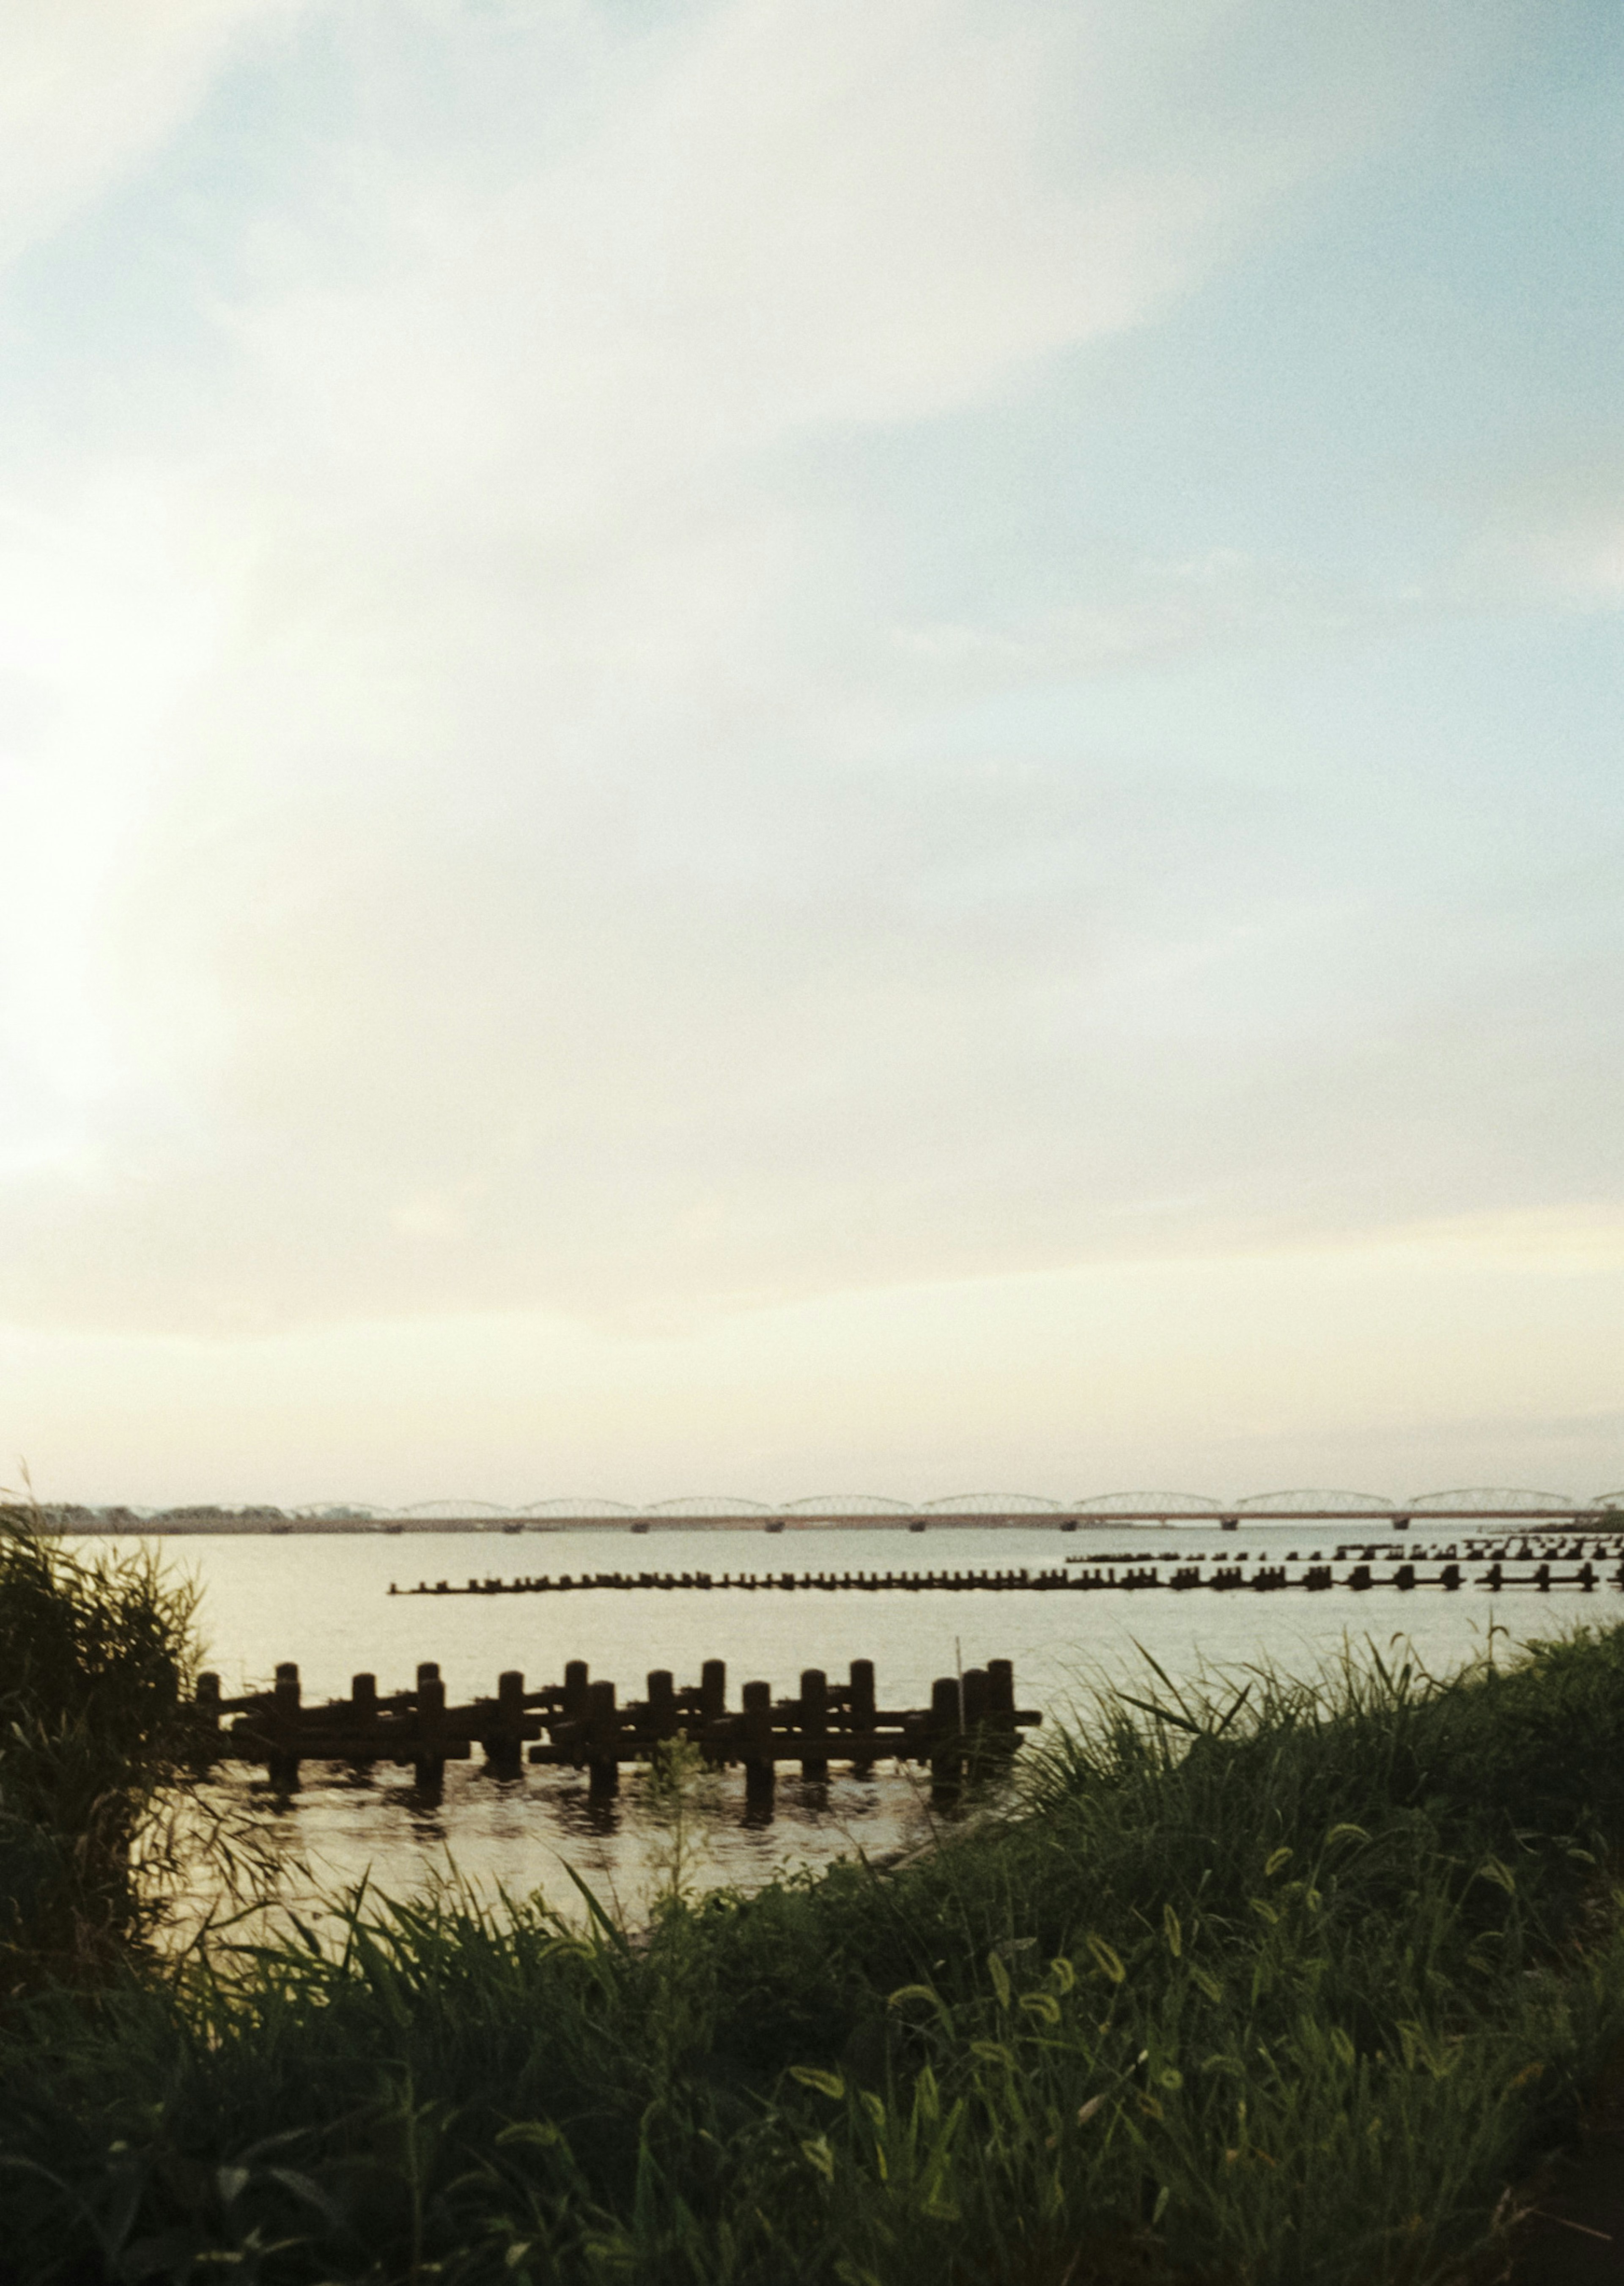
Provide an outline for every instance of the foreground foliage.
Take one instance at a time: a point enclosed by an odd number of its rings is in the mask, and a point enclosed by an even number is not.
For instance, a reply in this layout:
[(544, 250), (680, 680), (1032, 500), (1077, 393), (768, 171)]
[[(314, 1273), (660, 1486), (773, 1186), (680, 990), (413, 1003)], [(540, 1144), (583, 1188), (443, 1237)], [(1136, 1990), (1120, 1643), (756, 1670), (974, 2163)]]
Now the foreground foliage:
[(27, 1509), (0, 1512), (0, 1999), (52, 1974), (82, 1976), (123, 1957), (164, 1909), (163, 1868), (182, 1747), (181, 1712), (193, 1683), (191, 1590), (164, 1577), (150, 1551), (84, 1558), (35, 1529)]
[(352, 1899), (342, 1951), (295, 1929), (284, 1944), (35, 1998), (0, 2030), (1, 2275), (24, 2282), (239, 2277), (250, 2281), (737, 2286), (827, 2280), (846, 2286), (1084, 2286), (1084, 2281), (1418, 2282), (1446, 2277), (1489, 2235), (1507, 2180), (1571, 2117), (1577, 2093), (1624, 2023), (1624, 1920), (1611, 1874), (1624, 1833), (1624, 1628), (1611, 1628), (1442, 1683), (1368, 1653), (1312, 1683), (1259, 1671), (1230, 1686), (1114, 1697), (1036, 1765), (1020, 1808), (888, 1876), (856, 1864), (753, 1895), (671, 1893), (641, 1934), (598, 1912), (587, 1935), (534, 1901), (489, 1912), (452, 1892), (414, 1904)]

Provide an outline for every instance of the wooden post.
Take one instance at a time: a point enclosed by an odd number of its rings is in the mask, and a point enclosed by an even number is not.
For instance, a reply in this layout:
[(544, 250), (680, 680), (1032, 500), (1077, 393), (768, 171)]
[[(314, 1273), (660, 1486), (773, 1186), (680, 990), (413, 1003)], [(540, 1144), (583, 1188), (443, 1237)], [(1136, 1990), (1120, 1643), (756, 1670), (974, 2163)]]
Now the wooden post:
[(951, 1792), (958, 1788), (961, 1761), (959, 1682), (956, 1676), (938, 1678), (933, 1684), (929, 1724), (929, 1760), (933, 1791)]
[(701, 1671), (701, 1710), (703, 1722), (708, 1726), (720, 1722), (726, 1713), (726, 1663), (719, 1659), (704, 1661)]
[(485, 1738), (487, 1767), (502, 1778), (516, 1777), (522, 1769), (524, 1711), (524, 1672), (508, 1669), (499, 1675), (495, 1719)]
[(965, 1671), (962, 1679), (961, 1697), (964, 1725), (970, 1762), (973, 1767), (980, 1766), (986, 1755), (989, 1707), (989, 1677), (986, 1668), (974, 1667)]
[(987, 1669), (986, 1727), (989, 1745), (1001, 1756), (1013, 1755), (1020, 1742), (1014, 1721), (1015, 1705), (1013, 1662), (1005, 1659), (989, 1660)]
[[(872, 1730), (876, 1710), (874, 1668), (871, 1660), (860, 1659), (850, 1662), (847, 1713), (849, 1727), (855, 1733)], [(872, 1762), (865, 1758), (853, 1762), (853, 1774), (866, 1777), (872, 1772)]]
[(445, 1686), (437, 1663), (426, 1662), (418, 1666), (416, 1679), (418, 1738), (414, 1767), (416, 1784), (424, 1793), (438, 1793), (443, 1785), (445, 1764), (444, 1743)]
[(272, 1730), (273, 1743), (268, 1760), (268, 1776), (272, 1785), (286, 1790), (296, 1789), (300, 1781), (300, 1758), (298, 1751), (298, 1730), (301, 1703), (301, 1689), (298, 1667), (294, 1663), (281, 1663), (276, 1667), (273, 1691)]
[(585, 1661), (574, 1660), (567, 1663), (564, 1669), (563, 1691), (564, 1717), (570, 1720), (583, 1720), (587, 1713), (588, 1693), (588, 1666)]
[(746, 1801), (769, 1806), (774, 1799), (775, 1768), (771, 1754), (771, 1708), (770, 1684), (761, 1680), (745, 1683), (743, 1690), (743, 1760), (745, 1766)]
[[(363, 1747), (373, 1738), (377, 1723), (376, 1678), (373, 1673), (359, 1673), (351, 1677), (350, 1724), (352, 1735)], [(371, 1755), (361, 1752), (351, 1758), (351, 1768), (365, 1768), (370, 1766)]]
[(650, 1727), (655, 1739), (661, 1740), (674, 1737), (679, 1727), (673, 1673), (668, 1670), (654, 1670), (648, 1674), (648, 1701)]
[(619, 1720), (616, 1711), (616, 1685), (611, 1682), (597, 1682), (590, 1684), (588, 1708), (588, 1792), (593, 1797), (611, 1797), (619, 1791), (619, 1762), (617, 1754)]
[(220, 1705), (222, 1694), (219, 1675), (212, 1671), (199, 1675), (194, 1693), (194, 1725), (195, 1752), (199, 1760), (206, 1763), (214, 1760), (218, 1749), (221, 1720)]
[[(826, 1675), (824, 1670), (803, 1670), (800, 1680), (800, 1726), (808, 1744), (824, 1737), (827, 1730), (828, 1699)], [(803, 1752), (801, 1772), (803, 1778), (820, 1782), (827, 1780), (829, 1765), (826, 1754), (819, 1754), (814, 1745), (810, 1753)]]

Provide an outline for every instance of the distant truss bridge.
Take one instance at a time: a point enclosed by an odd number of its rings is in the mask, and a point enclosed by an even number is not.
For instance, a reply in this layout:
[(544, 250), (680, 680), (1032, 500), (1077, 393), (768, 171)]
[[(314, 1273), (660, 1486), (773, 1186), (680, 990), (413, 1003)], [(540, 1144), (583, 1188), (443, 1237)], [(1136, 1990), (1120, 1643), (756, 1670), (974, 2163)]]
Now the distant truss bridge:
[(1453, 1524), (1541, 1528), (1624, 1529), (1624, 1489), (1587, 1500), (1526, 1488), (1480, 1487), (1421, 1494), (1401, 1501), (1373, 1494), (1311, 1488), (1259, 1494), (1235, 1500), (1178, 1491), (1130, 1491), (1063, 1501), (1036, 1494), (969, 1494), (917, 1502), (876, 1494), (826, 1494), (776, 1503), (729, 1495), (699, 1495), (640, 1505), (597, 1497), (553, 1497), (516, 1508), (470, 1499), (445, 1499), (406, 1508), (340, 1502), (292, 1509), (202, 1505), (173, 1509), (52, 1506), (17, 1512), (46, 1529), (67, 1533), (543, 1533), (560, 1530), (753, 1530), (776, 1533), (831, 1528), (901, 1528), (918, 1533), (939, 1527), (1050, 1528), (1072, 1533), (1100, 1526), (1194, 1525), (1234, 1531), (1245, 1524), (1336, 1524), (1380, 1533)]

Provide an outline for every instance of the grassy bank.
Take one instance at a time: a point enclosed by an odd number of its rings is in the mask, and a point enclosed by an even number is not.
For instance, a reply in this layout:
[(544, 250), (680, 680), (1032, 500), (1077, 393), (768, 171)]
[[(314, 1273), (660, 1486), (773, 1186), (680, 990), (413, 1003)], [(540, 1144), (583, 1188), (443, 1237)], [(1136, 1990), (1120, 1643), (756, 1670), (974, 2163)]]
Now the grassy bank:
[(889, 1876), (855, 1864), (751, 1896), (672, 1893), (636, 1935), (602, 1916), (586, 1938), (532, 1902), (485, 1913), (449, 1896), (426, 1905), (356, 1901), (341, 1955), (306, 1941), (17, 1997), (0, 2027), (1, 2274), (18, 2281), (239, 2278), (292, 2282), (841, 2282), (843, 2286), (1084, 2286), (1084, 2281), (1420, 2282), (1447, 2277), (1491, 2236), (1506, 2184), (1564, 2124), (1624, 2020), (1624, 1929), (1612, 1877), (1624, 1830), (1624, 1628), (1607, 1628), (1441, 1683), (1368, 1654), (1309, 1684), (1261, 1674), (1238, 1687), (1114, 1700), (1034, 1768), (1018, 1809)]

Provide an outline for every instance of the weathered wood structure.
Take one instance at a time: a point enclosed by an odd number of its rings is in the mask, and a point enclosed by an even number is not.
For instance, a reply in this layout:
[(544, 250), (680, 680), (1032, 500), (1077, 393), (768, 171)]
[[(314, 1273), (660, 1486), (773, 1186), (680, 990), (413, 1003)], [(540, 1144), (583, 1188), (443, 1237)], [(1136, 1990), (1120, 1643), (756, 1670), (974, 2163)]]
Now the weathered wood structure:
[[(1601, 1568), (1620, 1554), (1618, 1545), (1582, 1541), (1565, 1549), (1525, 1544), (1470, 1550), (1466, 1561), (1483, 1567), (1469, 1575), (1454, 1546), (1428, 1550), (1366, 1547), (1360, 1552), (1338, 1548), (1336, 1563), (1262, 1562), (1250, 1573), (1242, 1559), (1152, 1562), (1124, 1556), (1066, 1559), (1064, 1567), (824, 1573), (601, 1572), (575, 1574), (469, 1577), (464, 1585), (442, 1580), (402, 1588), (391, 1581), (389, 1593), (415, 1596), (490, 1596), (644, 1590), (663, 1591), (988, 1593), (1209, 1588), (1222, 1591), (1242, 1588), (1256, 1591), (1439, 1588), (1450, 1592), (1469, 1585), (1494, 1591), (1521, 1588), (1593, 1591), (1599, 1585), (1624, 1588), (1624, 1559), (1611, 1573)], [(1376, 1568), (1384, 1557), (1391, 1569)]]
[(966, 1772), (1006, 1762), (1040, 1714), (1016, 1708), (1011, 1662), (999, 1659), (935, 1683), (928, 1709), (891, 1712), (877, 1706), (872, 1662), (852, 1661), (846, 1683), (832, 1683), (824, 1670), (804, 1670), (797, 1697), (775, 1699), (764, 1680), (745, 1683), (737, 1711), (729, 1710), (725, 1662), (705, 1661), (698, 1683), (679, 1688), (668, 1669), (649, 1673), (645, 1697), (620, 1703), (614, 1682), (591, 1679), (586, 1661), (569, 1662), (561, 1683), (531, 1690), (517, 1670), (501, 1675), (495, 1696), (449, 1707), (438, 1666), (421, 1664), (413, 1690), (381, 1694), (371, 1673), (354, 1675), (349, 1699), (306, 1706), (296, 1665), (278, 1666), (272, 1691), (226, 1699), (215, 1674), (200, 1676), (195, 1700), (195, 1747), (200, 1760), (263, 1762), (275, 1785), (296, 1786), (303, 1762), (410, 1766), (420, 1785), (431, 1790), (442, 1784), (445, 1762), (469, 1759), (477, 1746), (494, 1775), (517, 1776), (524, 1762), (586, 1769), (593, 1793), (612, 1794), (621, 1763), (651, 1761), (662, 1746), (682, 1735), (713, 1767), (742, 1767), (748, 1797), (770, 1796), (779, 1762), (797, 1763), (805, 1778), (823, 1780), (835, 1761), (863, 1772), (887, 1759), (925, 1765), (937, 1786), (951, 1787)]

